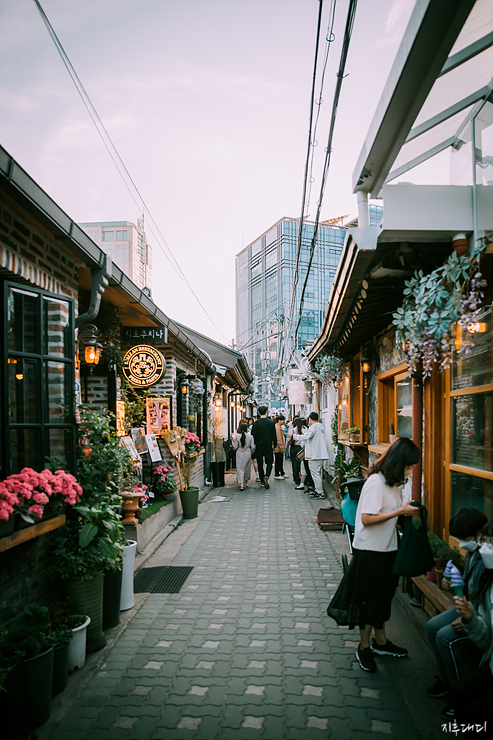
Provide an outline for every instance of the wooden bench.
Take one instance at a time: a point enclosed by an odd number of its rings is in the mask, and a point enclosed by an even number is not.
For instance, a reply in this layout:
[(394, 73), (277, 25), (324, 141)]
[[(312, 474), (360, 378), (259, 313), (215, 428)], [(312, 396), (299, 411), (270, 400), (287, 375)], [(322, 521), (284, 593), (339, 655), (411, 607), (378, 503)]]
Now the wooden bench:
[(447, 610), (455, 605), (453, 598), (453, 593), (444, 591), (439, 588), (436, 583), (429, 581), (425, 575), (412, 577), (411, 580), (421, 592), (421, 596), (422, 608), (432, 617)]

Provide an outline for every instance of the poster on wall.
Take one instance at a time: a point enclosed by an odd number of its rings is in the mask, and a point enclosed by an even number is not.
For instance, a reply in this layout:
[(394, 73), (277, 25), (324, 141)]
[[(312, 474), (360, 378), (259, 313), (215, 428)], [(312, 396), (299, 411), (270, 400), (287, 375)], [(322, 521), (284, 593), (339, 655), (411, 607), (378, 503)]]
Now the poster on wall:
[(121, 437), (125, 435), (125, 427), (124, 423), (125, 415), (125, 406), (124, 401), (118, 400), (116, 402), (116, 431), (117, 437)]
[(131, 437), (137, 450), (138, 454), (143, 454), (147, 453), (147, 446), (145, 436), (145, 431), (143, 427), (141, 428), (137, 428), (131, 429)]
[(146, 400), (146, 414), (147, 434), (153, 434), (160, 436), (164, 430), (171, 430), (171, 401), (170, 397), (148, 397)]
[(147, 434), (145, 438), (150, 456), (152, 462), (158, 462), (162, 460), (161, 453), (158, 444), (157, 439), (155, 434)]

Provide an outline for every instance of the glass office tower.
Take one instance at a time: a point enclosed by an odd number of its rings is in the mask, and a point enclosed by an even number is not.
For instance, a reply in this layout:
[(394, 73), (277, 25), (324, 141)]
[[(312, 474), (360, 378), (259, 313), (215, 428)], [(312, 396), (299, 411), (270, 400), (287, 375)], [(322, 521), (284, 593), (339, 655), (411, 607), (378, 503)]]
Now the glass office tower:
[[(283, 407), (281, 400), (284, 395), (287, 381), (278, 370), (284, 344), (284, 357), (289, 356), (293, 348), (294, 335), (299, 312), (301, 291), (305, 280), (314, 228), (314, 222), (304, 222), (294, 314), (291, 330), (288, 329), (299, 233), (299, 219), (283, 218), (236, 256), (236, 339), (237, 349), (244, 353), (257, 380), (257, 400), (269, 403), (271, 407)], [(301, 349), (318, 335), (346, 235), (346, 229), (340, 226), (319, 224), (314, 255), (307, 283), (297, 339), (297, 349)]]

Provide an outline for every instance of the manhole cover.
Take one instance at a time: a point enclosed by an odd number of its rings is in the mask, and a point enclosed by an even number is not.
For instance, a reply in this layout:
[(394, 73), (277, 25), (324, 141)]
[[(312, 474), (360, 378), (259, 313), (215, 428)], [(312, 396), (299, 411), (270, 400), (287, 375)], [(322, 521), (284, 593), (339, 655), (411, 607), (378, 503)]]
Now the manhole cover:
[(178, 593), (188, 577), (193, 568), (192, 566), (161, 566), (157, 567), (141, 568), (134, 577), (134, 593), (160, 593), (165, 594)]

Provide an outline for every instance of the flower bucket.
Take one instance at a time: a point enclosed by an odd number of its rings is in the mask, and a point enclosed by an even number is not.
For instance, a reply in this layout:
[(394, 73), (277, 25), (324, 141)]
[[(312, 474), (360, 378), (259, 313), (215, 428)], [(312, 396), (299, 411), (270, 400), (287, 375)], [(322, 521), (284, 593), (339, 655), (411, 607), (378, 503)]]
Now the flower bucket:
[(68, 679), (68, 667), (69, 647), (70, 643), (67, 642), (54, 648), (53, 676), (52, 685), (52, 697), (60, 693), (66, 688)]
[(30, 726), (34, 728), (44, 723), (49, 719), (51, 711), (51, 705), (54, 651), (53, 646), (45, 652), (33, 658), (27, 659), (23, 661), (24, 668), (25, 694), (26, 701), (25, 705), (29, 716)]
[(104, 577), (103, 573), (99, 573), (88, 579), (84, 579), (76, 577), (68, 579), (67, 584), (67, 590), (70, 597), (72, 606), (77, 613), (89, 616), (91, 621), (87, 629), (87, 635), (86, 652), (93, 652), (102, 648), (106, 643), (102, 628), (103, 610), (103, 587)]
[(82, 617), (86, 620), (80, 625), (72, 629), (73, 635), (72, 640), (68, 643), (69, 647), (68, 654), (68, 670), (72, 671), (79, 668), (82, 668), (85, 663), (86, 649), (86, 638), (87, 628), (91, 622), (90, 617)]
[(129, 540), (127, 546), (123, 546), (123, 560), (122, 581), (122, 585), (120, 605), (120, 610), (127, 610), (133, 607), (135, 603), (133, 587), (134, 569), (135, 555), (137, 546), (137, 542), (133, 540)]
[(183, 519), (192, 519), (198, 517), (198, 510), (199, 488), (191, 488), (185, 491), (180, 490), (180, 496), (183, 512)]
[(103, 602), (103, 630), (111, 629), (119, 624), (120, 618), (120, 609), (122, 585), (122, 569), (114, 571), (107, 571), (104, 575)]

